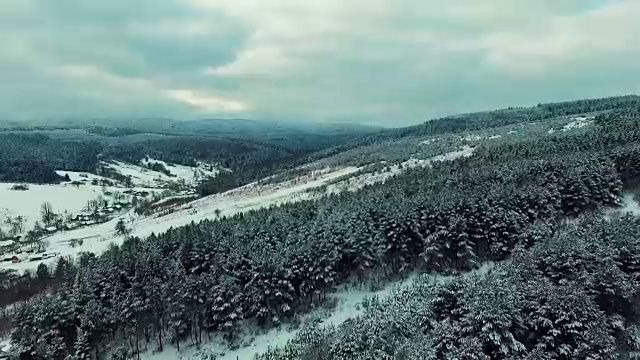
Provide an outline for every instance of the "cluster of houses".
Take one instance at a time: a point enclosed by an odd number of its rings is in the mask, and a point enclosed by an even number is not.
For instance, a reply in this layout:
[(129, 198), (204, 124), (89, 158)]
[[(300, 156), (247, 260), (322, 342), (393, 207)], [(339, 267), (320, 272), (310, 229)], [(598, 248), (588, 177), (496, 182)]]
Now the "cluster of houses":
[(25, 252), (20, 252), (16, 254), (9, 255), (5, 255), (2, 259), (3, 263), (4, 262), (18, 263), (28, 261), (39, 261), (54, 258), (61, 254), (54, 252), (34, 253), (31, 251), (27, 251)]
[(128, 210), (132, 205), (129, 201), (125, 200), (116, 203), (110, 206), (107, 206), (92, 212), (88, 211), (76, 214), (71, 219), (71, 221), (59, 226), (50, 226), (45, 228), (44, 231), (46, 235), (51, 235), (59, 231), (76, 229), (82, 226), (88, 226), (105, 222), (111, 219), (113, 214), (119, 213), (123, 210)]
[[(88, 226), (108, 221), (116, 214), (128, 209), (132, 206), (131, 202), (127, 200), (123, 200), (96, 210), (92, 212), (85, 212), (79, 213), (72, 217), (71, 221), (55, 226), (49, 226), (43, 229), (45, 236), (52, 235), (60, 231), (71, 230), (84, 226)], [(18, 263), (28, 261), (38, 261), (53, 258), (60, 254), (51, 252), (35, 253), (35, 250), (21, 250), (19, 245), (23, 235), (17, 235), (13, 238), (8, 238), (0, 241), (0, 261), (7, 262)]]
[(34, 250), (16, 250), (16, 246), (22, 236), (18, 235), (13, 239), (7, 239), (0, 241), (0, 261), (5, 262), (18, 263), (28, 261), (38, 261), (53, 258), (59, 255), (59, 253), (53, 252), (44, 252), (38, 253)]

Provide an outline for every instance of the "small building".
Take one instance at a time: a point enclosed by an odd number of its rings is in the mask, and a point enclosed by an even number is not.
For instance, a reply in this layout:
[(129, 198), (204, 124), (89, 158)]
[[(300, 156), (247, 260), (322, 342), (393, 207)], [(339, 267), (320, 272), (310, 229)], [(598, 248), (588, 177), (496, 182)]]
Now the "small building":
[(50, 226), (45, 228), (45, 232), (49, 234), (52, 234), (58, 231), (57, 227), (53, 226)]
[(43, 254), (35, 254), (29, 257), (29, 261), (38, 261), (43, 260)]
[(16, 256), (18, 255), (13, 255), (10, 260), (13, 263), (20, 263), (21, 261), (20, 257)]
[(78, 228), (78, 223), (69, 223), (64, 226), (65, 230), (72, 230)]

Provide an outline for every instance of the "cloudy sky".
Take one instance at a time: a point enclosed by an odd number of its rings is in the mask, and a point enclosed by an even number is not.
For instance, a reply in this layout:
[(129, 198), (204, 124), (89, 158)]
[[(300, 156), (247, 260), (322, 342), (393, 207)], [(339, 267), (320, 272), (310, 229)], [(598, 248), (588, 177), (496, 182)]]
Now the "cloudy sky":
[(207, 117), (333, 121), (349, 121), (396, 127), (421, 122), (434, 117), (468, 111), (559, 100), (636, 93), (640, 91), (640, 0), (201, 0), (1, 0), (0, 13), (0, 117), (7, 119), (101, 118), (161, 116), (181, 119)]

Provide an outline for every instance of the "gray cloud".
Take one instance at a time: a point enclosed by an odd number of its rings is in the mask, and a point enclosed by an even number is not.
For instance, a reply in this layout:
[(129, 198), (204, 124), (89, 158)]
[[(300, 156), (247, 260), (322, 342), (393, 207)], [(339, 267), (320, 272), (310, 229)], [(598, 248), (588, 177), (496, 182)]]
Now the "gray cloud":
[(436, 116), (512, 105), (639, 92), (640, 65), (636, 60), (640, 54), (639, 2), (632, 0), (495, 0), (487, 2), (472, 0), (437, 1), (433, 0), (154, 0), (127, 1), (23, 0), (0, 2), (0, 40), (4, 46), (0, 58), (0, 117), (15, 119), (83, 117), (121, 117), (154, 116), (189, 118), (204, 116), (351, 121), (397, 126), (420, 122)]

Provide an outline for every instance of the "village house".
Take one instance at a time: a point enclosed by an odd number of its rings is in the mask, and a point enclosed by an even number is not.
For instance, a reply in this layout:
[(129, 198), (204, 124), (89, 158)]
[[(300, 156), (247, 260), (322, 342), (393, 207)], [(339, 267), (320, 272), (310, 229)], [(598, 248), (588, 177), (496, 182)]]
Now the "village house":
[(53, 234), (58, 231), (58, 228), (54, 226), (49, 226), (51, 227), (47, 227), (43, 230), (45, 230), (45, 233), (49, 234)]

